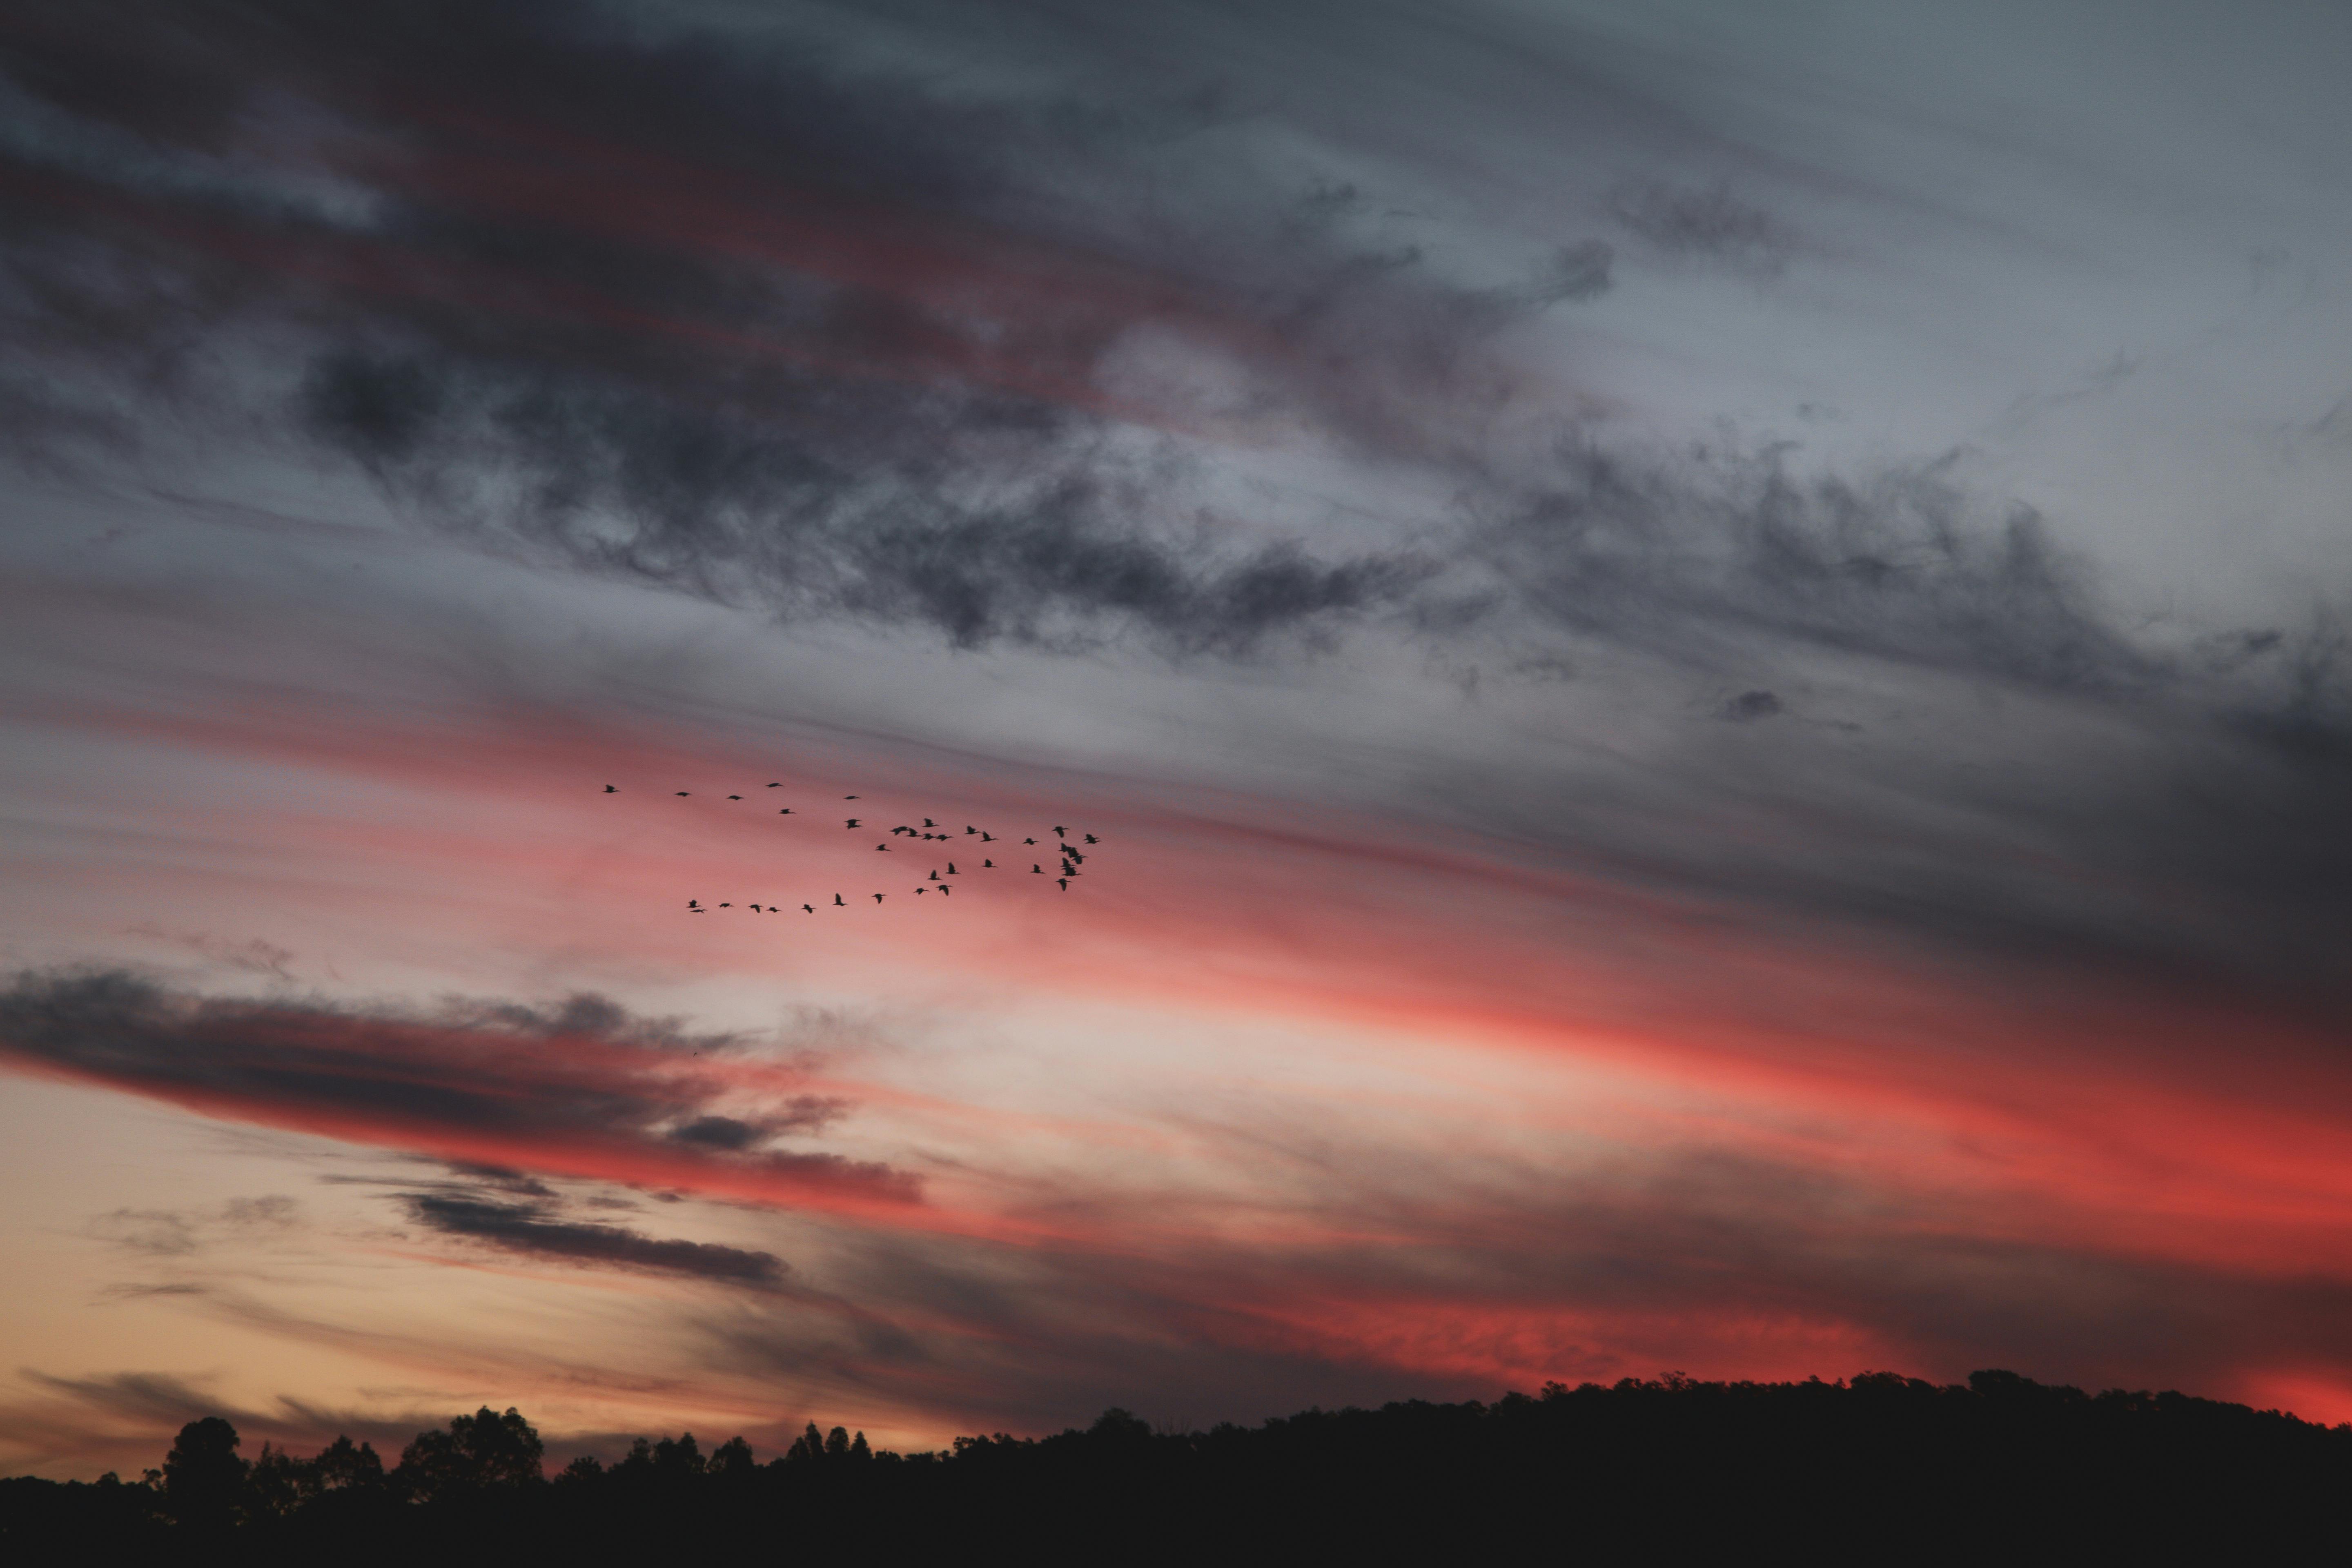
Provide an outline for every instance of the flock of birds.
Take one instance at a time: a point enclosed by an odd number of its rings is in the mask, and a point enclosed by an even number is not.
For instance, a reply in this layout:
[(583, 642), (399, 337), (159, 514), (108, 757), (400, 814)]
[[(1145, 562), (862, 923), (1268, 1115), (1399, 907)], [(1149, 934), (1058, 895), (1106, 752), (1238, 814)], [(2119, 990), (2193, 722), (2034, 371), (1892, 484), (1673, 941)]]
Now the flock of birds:
[[(950, 843), (960, 837), (973, 840), (982, 854), (975, 871), (989, 872), (1016, 868), (1000, 867), (984, 847), (1011, 841), (975, 826), (966, 825), (959, 837), (927, 816), (919, 827), (904, 824), (888, 828), (885, 841), (875, 844), (875, 851), (887, 853), (894, 847), (887, 839), (903, 837), (910, 841)], [(1058, 860), (1058, 873), (1048, 873), (1041, 861), (1033, 861), (1029, 874), (1050, 877), (1065, 893), (1080, 876), (1090, 849), (1100, 843), (1093, 832), (1077, 835), (1080, 843), (1069, 843), (1070, 830), (1058, 824), (1050, 829), (1055, 838), (1054, 855)], [(968, 873), (949, 858), (943, 869), (929, 868), (928, 879), (912, 889), (916, 896), (937, 892), (944, 900), (955, 889), (950, 879)], [(686, 909), (692, 915), (736, 908), (730, 900), (707, 905), (698, 899), (688, 899)], [(751, 902), (742, 907), (751, 913), (786, 913), (789, 905)], [(863, 816), (845, 817), (845, 829), (856, 832), (866, 826)], [(836, 890), (827, 907), (849, 907), (848, 901)], [(887, 892), (876, 891), (869, 895), (878, 906), (885, 900)], [(1040, 847), (1034, 836), (1022, 838), (1023, 847)], [(813, 915), (819, 906), (804, 901), (798, 907)], [(623, 793), (609, 783), (603, 787), (606, 795)], [(690, 798), (692, 791), (674, 791), (677, 798)], [(745, 796), (729, 794), (727, 801), (742, 802)], [(799, 815), (786, 805), (777, 815)], [(768, 790), (783, 787), (781, 782), (767, 784)], [(861, 796), (848, 794), (843, 799), (855, 802)]]

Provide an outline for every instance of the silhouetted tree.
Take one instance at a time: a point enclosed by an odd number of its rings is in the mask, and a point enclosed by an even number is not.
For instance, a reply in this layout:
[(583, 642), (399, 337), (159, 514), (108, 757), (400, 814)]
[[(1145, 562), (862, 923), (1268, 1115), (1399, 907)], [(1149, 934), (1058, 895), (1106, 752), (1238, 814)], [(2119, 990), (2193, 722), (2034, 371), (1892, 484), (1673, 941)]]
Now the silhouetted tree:
[(241, 1516), (247, 1500), (247, 1464), (236, 1453), (241, 1441), (233, 1426), (222, 1417), (208, 1416), (184, 1426), (162, 1468), (164, 1490), (170, 1513), (184, 1526), (210, 1531), (226, 1529)]
[(540, 1479), (543, 1447), (537, 1432), (511, 1406), (501, 1415), (484, 1406), (474, 1415), (455, 1417), (447, 1428), (423, 1432), (404, 1449), (397, 1477), (408, 1495), (423, 1500), (484, 1489), (518, 1486)]
[(354, 1446), (348, 1436), (339, 1436), (311, 1461), (313, 1487), (318, 1491), (356, 1490), (361, 1491), (381, 1489), (386, 1481), (381, 1459), (371, 1445), (364, 1443)]

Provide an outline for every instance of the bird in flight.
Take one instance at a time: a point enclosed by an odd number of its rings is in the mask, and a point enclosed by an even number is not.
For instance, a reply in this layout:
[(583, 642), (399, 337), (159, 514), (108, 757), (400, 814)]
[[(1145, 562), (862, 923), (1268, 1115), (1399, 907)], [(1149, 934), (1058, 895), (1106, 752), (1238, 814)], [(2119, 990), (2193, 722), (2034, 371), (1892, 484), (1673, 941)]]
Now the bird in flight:
[(684, 797), (688, 795), (690, 792), (680, 791), (676, 793), (677, 796)]
[(699, 908), (698, 900), (694, 899), (690, 899), (688, 904), (689, 910)]
[(943, 883), (938, 889), (944, 896), (952, 891), (952, 888)]
[(814, 913), (814, 906), (804, 903), (803, 908), (804, 911)]
[(850, 828), (855, 828), (860, 826), (860, 819), (853, 817), (846, 820), (846, 826)]
[(616, 787), (607, 784), (604, 787), (604, 793), (617, 793)]
[(1043, 874), (1042, 869), (1042, 866), (1033, 863), (1033, 874)]
[(1068, 878), (1056, 879), (1063, 891), (1066, 892), (1068, 888)]
[(1028, 837), (1024, 840), (1024, 845), (1034, 846), (1037, 841), (1033, 837)]
[(992, 859), (983, 859), (983, 868), (994, 868)]
[(885, 896), (883, 893), (877, 892), (873, 895), (874, 899), (877, 905), (881, 903)]
[(934, 881), (940, 879), (940, 873), (935, 869), (929, 873), (929, 879)]
[(1094, 835), (1090, 833), (1084, 836), (1084, 841), (1089, 845), (1094, 845), (1099, 842), (1098, 838)]
[(1052, 829), (1057, 838), (1066, 837), (1066, 829), (1061, 826), (1056, 826)]
[(889, 847), (885, 843), (877, 843), (875, 847), (878, 851), (888, 852)]
[(985, 832), (982, 834), (983, 843), (995, 841), (993, 836)]
[(845, 795), (843, 798), (846, 800), (854, 800), (861, 797), (856, 795)]
[(727, 798), (730, 800), (740, 800), (743, 798), (739, 795), (730, 795)]
[(780, 814), (786, 815), (791, 814), (791, 808), (781, 808)]
[(772, 782), (767, 787), (782, 787), (780, 783)]
[(841, 895), (835, 893), (834, 902), (835, 907), (845, 907), (845, 903)]

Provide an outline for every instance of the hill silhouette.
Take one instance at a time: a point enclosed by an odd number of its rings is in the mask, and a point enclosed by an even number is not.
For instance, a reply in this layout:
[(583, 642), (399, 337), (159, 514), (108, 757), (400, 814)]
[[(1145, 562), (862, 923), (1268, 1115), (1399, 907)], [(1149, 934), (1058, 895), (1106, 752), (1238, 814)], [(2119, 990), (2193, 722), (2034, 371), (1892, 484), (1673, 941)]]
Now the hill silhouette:
[(1478, 1552), (1591, 1561), (2109, 1562), (2345, 1553), (2352, 1528), (2352, 1429), (2174, 1393), (2085, 1392), (1989, 1370), (1951, 1386), (1877, 1372), (1834, 1383), (1707, 1383), (1673, 1374), (1459, 1404), (1409, 1402), (1168, 1433), (1115, 1408), (1088, 1426), (1041, 1439), (967, 1436), (939, 1454), (874, 1452), (862, 1435), (814, 1426), (765, 1464), (740, 1436), (706, 1452), (692, 1434), (638, 1443), (616, 1464), (579, 1458), (549, 1474), (541, 1436), (518, 1412), (483, 1409), (417, 1436), (392, 1465), (344, 1436), (308, 1459), (264, 1447), (248, 1459), (227, 1421), (194, 1421), (143, 1482), (0, 1480), (0, 1553), (12, 1562), (450, 1563), (677, 1559), (689, 1553), (900, 1562), (1012, 1558), (1035, 1562), (1450, 1560)]

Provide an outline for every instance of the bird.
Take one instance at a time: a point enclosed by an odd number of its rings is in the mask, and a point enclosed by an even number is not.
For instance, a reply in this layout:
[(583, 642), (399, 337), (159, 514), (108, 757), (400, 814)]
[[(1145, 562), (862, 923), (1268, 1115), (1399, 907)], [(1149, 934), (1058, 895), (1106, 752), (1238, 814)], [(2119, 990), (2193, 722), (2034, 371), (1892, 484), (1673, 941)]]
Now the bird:
[(967, 836), (971, 836), (975, 834), (979, 831), (969, 824), (964, 831)]
[(616, 787), (607, 784), (604, 787), (604, 793), (617, 793)]
[(1033, 863), (1033, 874), (1043, 874), (1042, 869), (1042, 866)]
[(982, 835), (984, 843), (995, 841), (993, 836), (983, 831)]
[(690, 792), (680, 791), (676, 793), (678, 797), (685, 797), (688, 795)]
[(688, 904), (689, 909), (698, 908), (698, 900), (694, 899), (690, 899)]
[(1057, 838), (1065, 837), (1066, 833), (1066, 829), (1061, 826), (1056, 826), (1052, 829)]
[(784, 815), (792, 814), (791, 808), (781, 808), (780, 814)]
[(1037, 841), (1033, 837), (1028, 837), (1024, 840), (1024, 845), (1034, 846)]
[(846, 819), (845, 826), (850, 828), (855, 828), (860, 826), (860, 819), (855, 817)]
[(756, 912), (761, 912), (761, 906), (756, 903), (749, 905), (750, 909)]
[(739, 795), (730, 795), (727, 798), (730, 800), (740, 800), (743, 798)]
[(912, 890), (919, 896), (929, 890), (924, 886), (918, 886)]
[(993, 868), (992, 859), (983, 859), (983, 868)]
[(730, 903), (723, 902), (718, 907), (724, 908), (732, 907)]
[(942, 884), (938, 889), (943, 896), (951, 892), (952, 889), (950, 885)]
[(1084, 839), (1087, 844), (1091, 845), (1099, 843), (1097, 837), (1090, 833), (1084, 836)]
[(845, 901), (840, 894), (836, 893), (835, 896), (834, 902), (835, 907), (845, 907)]
[(935, 869), (929, 873), (929, 879), (935, 881), (940, 879), (940, 873)]
[(875, 847), (878, 851), (888, 852), (889, 847), (885, 843), (877, 843)]
[(883, 893), (877, 892), (873, 895), (874, 899), (877, 905), (881, 903), (885, 896)]
[(925, 817), (923, 825), (925, 828), (932, 828), (938, 826), (934, 820), (928, 817)]
[(814, 906), (804, 903), (803, 907), (805, 912), (814, 913)]
[(843, 798), (846, 800), (854, 800), (861, 797), (856, 795), (845, 795)]
[(772, 782), (765, 787), (771, 788), (777, 787), (782, 787), (780, 783)]
[(1065, 878), (1056, 879), (1063, 891), (1066, 892), (1068, 886), (1068, 879)]

